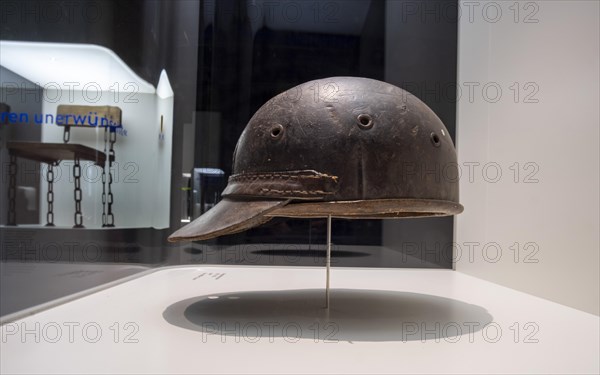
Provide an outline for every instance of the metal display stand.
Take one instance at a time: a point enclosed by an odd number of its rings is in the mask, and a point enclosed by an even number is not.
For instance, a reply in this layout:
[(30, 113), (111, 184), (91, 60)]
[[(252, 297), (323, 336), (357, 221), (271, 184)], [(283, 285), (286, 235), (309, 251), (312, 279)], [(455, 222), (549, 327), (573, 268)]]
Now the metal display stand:
[(329, 310), (330, 300), (330, 271), (331, 265), (331, 237), (332, 217), (330, 214), (327, 218), (327, 239), (326, 262), (326, 297), (325, 308)]

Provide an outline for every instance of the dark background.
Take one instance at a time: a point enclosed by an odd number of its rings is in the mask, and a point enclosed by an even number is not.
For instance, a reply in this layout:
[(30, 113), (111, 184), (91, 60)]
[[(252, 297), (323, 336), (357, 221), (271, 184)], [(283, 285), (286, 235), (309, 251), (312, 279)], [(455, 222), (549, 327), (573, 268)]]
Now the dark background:
[[(234, 147), (248, 120), (263, 103), (275, 95), (305, 81), (334, 76), (361, 76), (385, 81), (406, 89), (425, 101), (442, 120), (454, 139), (456, 110), (454, 92), (456, 85), (457, 45), (457, 1), (354, 0), (258, 1), (139, 1), (4, 1), (0, 3), (0, 40), (98, 44), (111, 49), (145, 80), (156, 85), (162, 68), (167, 71), (175, 95), (170, 230), (136, 229), (111, 231), (110, 238), (100, 230), (81, 231), (62, 229), (53, 232), (29, 228), (26, 236), (17, 228), (1, 228), (3, 263), (17, 261), (6, 254), (15, 254), (13, 246), (24, 238), (34, 238), (41, 243), (65, 236), (65, 232), (84, 241), (101, 241), (107, 250), (101, 263), (133, 263), (151, 266), (186, 263), (250, 263), (246, 258), (233, 259), (215, 255), (220, 249), (247, 244), (277, 244), (256, 248), (255, 254), (266, 254), (278, 264), (285, 264), (286, 255), (321, 258), (325, 232), (324, 220), (274, 219), (266, 226), (206, 243), (168, 245), (165, 238), (182, 224), (181, 174), (193, 166), (221, 168), (229, 175)], [(337, 265), (452, 268), (453, 218), (447, 217), (397, 220), (334, 220), (333, 241), (336, 245)], [(2, 313), (16, 310), (4, 296)], [(378, 249), (381, 245), (399, 257), (384, 257)], [(186, 129), (194, 129), (193, 142), (184, 142)], [(65, 289), (55, 284), (56, 296), (66, 294)], [(42, 299), (50, 299), (54, 294), (46, 292)], [(4, 204), (1, 215), (6, 215)]]

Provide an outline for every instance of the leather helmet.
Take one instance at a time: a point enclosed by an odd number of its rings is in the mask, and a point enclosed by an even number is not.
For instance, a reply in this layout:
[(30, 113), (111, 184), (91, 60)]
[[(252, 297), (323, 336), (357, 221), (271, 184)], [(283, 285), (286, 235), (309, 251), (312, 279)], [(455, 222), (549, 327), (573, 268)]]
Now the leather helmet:
[(313, 217), (360, 218), (397, 218), (453, 215), (462, 212), (463, 208), (458, 202), (458, 169), (454, 145), (443, 123), (430, 108), (415, 96), (391, 84), (371, 79), (351, 77), (333, 77), (307, 82), (277, 95), (262, 106), (250, 120), (240, 137), (233, 155), (233, 172), (218, 204), (198, 218), (171, 235), (168, 241), (203, 240), (243, 231), (262, 224), (274, 217), (309, 218)]

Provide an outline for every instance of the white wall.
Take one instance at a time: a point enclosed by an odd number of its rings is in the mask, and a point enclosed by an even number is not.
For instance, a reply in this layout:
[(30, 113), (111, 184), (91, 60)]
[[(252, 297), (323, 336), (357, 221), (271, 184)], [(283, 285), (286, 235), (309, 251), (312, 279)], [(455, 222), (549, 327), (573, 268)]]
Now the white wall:
[[(459, 80), (462, 94), (458, 104), (457, 150), (463, 174), (461, 178), (461, 202), (465, 207), (464, 213), (456, 217), (456, 270), (460, 271), (595, 314), (600, 314), (599, 246), (599, 107), (600, 3), (596, 1), (552, 1), (518, 2), (519, 15), (513, 2), (468, 2), (461, 2), (461, 16), (459, 28)], [(470, 175), (467, 166), (469, 162), (480, 163)], [(502, 97), (495, 99), (497, 87), (502, 89)], [(474, 87), (473, 96), (469, 98), (469, 86)], [(481, 89), (487, 84), (487, 96)], [(502, 12), (501, 17), (496, 14), (498, 7)], [(501, 177), (495, 175), (500, 169)]]

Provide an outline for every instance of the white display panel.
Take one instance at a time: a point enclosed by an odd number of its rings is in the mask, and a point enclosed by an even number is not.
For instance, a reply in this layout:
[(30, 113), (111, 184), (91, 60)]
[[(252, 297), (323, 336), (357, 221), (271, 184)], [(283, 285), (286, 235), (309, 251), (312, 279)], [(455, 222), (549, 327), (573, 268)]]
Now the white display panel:
[(324, 268), (274, 267), (203, 266), (169, 268), (152, 271), (140, 277), (25, 318), (2, 325), (1, 373), (439, 373), (599, 373), (599, 356), (599, 317), (450, 270), (412, 270), (337, 268), (332, 269), (332, 295), (330, 312), (323, 310)]

